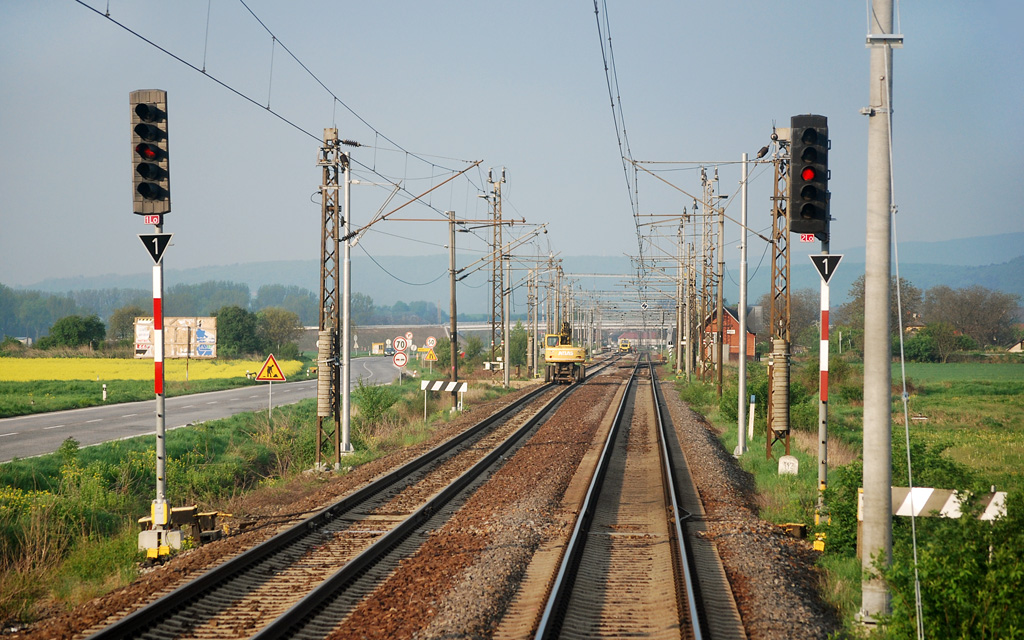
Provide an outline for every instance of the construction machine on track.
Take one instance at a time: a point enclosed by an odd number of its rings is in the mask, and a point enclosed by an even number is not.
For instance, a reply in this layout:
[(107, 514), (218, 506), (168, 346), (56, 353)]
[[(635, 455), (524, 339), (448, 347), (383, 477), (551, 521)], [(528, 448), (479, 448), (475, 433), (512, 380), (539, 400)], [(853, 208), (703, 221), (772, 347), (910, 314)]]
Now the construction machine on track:
[(585, 368), (586, 352), (585, 348), (573, 346), (571, 340), (571, 328), (569, 322), (563, 322), (560, 334), (545, 334), (545, 343), (544, 356), (546, 365), (545, 374), (545, 381), (568, 384), (584, 381), (585, 377)]

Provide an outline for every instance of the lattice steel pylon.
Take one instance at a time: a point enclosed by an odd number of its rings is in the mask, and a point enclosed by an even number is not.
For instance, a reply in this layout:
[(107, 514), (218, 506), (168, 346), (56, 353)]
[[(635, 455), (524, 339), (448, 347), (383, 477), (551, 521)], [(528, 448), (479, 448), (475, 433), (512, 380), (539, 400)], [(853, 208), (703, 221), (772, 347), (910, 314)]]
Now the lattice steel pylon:
[(488, 181), (492, 188), (492, 192), (488, 198), (491, 206), (493, 236), (492, 273), (491, 279), (492, 289), (490, 352), (490, 361), (495, 361), (499, 352), (502, 339), (505, 313), (504, 306), (504, 264), (503, 259), (501, 186), (505, 181), (505, 173), (503, 168), (501, 178), (497, 183), (493, 179), (493, 173), (489, 169), (488, 176)]
[(714, 182), (708, 179), (706, 171), (703, 167), (701, 173), (704, 200), (701, 204), (702, 236), (702, 251), (701, 280), (699, 306), (699, 335), (700, 339), (699, 362), (699, 379), (704, 383), (711, 379), (714, 363), (713, 351), (714, 353), (713, 333), (709, 331), (716, 283), (714, 265), (716, 244), (714, 231), (715, 227), (711, 218), (715, 213), (714, 200)]
[(340, 150), (337, 129), (329, 128), (324, 130), (324, 143), (320, 150), (317, 164), (322, 168), (321, 201), (322, 205), (320, 299), (317, 368), (318, 374), (317, 397), (317, 440), (315, 468), (325, 469), (329, 460), (336, 469), (340, 465), (341, 443), (341, 388), (340, 361), (341, 297), (340, 274), (341, 258), (340, 249), (344, 221), (342, 215), (340, 180), (343, 170), (347, 170), (349, 156)]
[(788, 179), (789, 151), (788, 141), (779, 136), (778, 143), (778, 153), (774, 161), (775, 181), (772, 216), (773, 220), (771, 280), (770, 337), (772, 345), (769, 357), (769, 389), (767, 407), (767, 458), (772, 458), (772, 444), (781, 440), (785, 443), (786, 456), (790, 453), (789, 412), (788, 392), (789, 388), (790, 303), (790, 263), (789, 222), (787, 213), (788, 197), (787, 183)]

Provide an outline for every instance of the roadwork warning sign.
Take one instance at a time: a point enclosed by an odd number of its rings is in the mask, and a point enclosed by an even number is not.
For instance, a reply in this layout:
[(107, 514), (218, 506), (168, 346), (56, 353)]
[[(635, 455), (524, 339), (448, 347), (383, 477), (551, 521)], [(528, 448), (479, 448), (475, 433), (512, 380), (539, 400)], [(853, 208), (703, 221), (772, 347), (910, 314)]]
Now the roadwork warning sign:
[(286, 378), (277, 363), (273, 354), (270, 354), (257, 375), (255, 379), (258, 381), (279, 382), (285, 382)]

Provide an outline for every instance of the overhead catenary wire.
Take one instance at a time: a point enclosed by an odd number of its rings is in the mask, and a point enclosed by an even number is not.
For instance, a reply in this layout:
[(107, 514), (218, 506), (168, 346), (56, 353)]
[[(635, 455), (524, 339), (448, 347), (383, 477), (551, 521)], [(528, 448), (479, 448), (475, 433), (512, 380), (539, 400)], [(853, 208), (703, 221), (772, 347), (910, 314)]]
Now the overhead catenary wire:
[(296, 56), (249, 6), (244, 0), (239, 0), (239, 2), (271, 37), (275, 43), (279, 44), (286, 53), (318, 84), (331, 96), (333, 100), (342, 105), (349, 113), (363, 124), (377, 136), (387, 141), (397, 149), (427, 164), (433, 164), (422, 157), (409, 151), (378, 130), (340, 98), (300, 59)]
[[(205, 64), (205, 51), (203, 67), (199, 67), (110, 15), (108, 5), (107, 12), (100, 11), (83, 0), (73, 0), (78, 4), (100, 16), (169, 57), (195, 71), (244, 100), (270, 114), (297, 131), (309, 137), (318, 143), (322, 143), (322, 136), (312, 132), (270, 106), (269, 87), (267, 104), (262, 104), (255, 98), (236, 88), (208, 71)], [(279, 45), (335, 100), (372, 131), (378, 137), (393, 145), (395, 150), (405, 153), (407, 158), (411, 157), (425, 164), (452, 172), (456, 170), (426, 160), (422, 155), (410, 152), (374, 127), (338, 97), (299, 59), (295, 56), (251, 9), (240, 0), (243, 5), (272, 37), (274, 47)], [(376, 169), (350, 156), (350, 162), (377, 176), (394, 184), (392, 180), (380, 173)], [(444, 215), (443, 211), (420, 200), (420, 202), (440, 215)], [(406, 189), (400, 189), (415, 201), (420, 198)], [(435, 156), (441, 158), (445, 156)]]
[[(598, 4), (598, 0), (594, 0), (594, 11), (608, 95), (610, 102), (627, 191), (636, 230), (638, 255), (636, 261), (637, 280), (642, 284), (637, 289), (638, 295), (642, 304), (645, 296), (643, 282), (645, 276), (644, 269), (645, 264), (641, 226), (639, 222), (639, 207), (636, 174), (636, 166), (633, 161), (625, 123), (610, 30), (610, 22), (606, 0), (601, 0), (604, 11), (604, 28), (602, 32), (601, 8)], [(631, 168), (634, 176), (630, 179)]]
[(397, 281), (410, 286), (426, 286), (432, 284), (449, 275), (449, 271), (446, 269), (441, 272), (438, 276), (428, 281), (415, 283), (407, 281), (399, 277), (392, 273), (386, 268), (378, 262), (374, 256), (367, 251), (364, 246), (360, 244), (359, 247), (370, 260), (387, 275)]

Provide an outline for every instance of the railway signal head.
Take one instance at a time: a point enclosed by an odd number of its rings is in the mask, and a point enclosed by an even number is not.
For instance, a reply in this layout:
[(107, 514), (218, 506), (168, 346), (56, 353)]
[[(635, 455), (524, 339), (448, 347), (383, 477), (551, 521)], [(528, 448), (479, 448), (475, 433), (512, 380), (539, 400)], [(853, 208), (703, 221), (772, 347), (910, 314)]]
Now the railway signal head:
[(161, 90), (139, 90), (130, 93), (131, 120), (133, 212), (140, 215), (163, 214), (170, 211), (170, 198), (167, 103), (166, 92)]
[(829, 220), (828, 165), (829, 140), (827, 118), (819, 115), (800, 115), (791, 117), (790, 168), (788, 184), (789, 193), (788, 214), (791, 232), (805, 234), (827, 234)]

